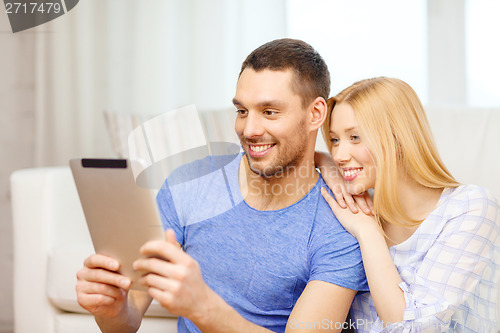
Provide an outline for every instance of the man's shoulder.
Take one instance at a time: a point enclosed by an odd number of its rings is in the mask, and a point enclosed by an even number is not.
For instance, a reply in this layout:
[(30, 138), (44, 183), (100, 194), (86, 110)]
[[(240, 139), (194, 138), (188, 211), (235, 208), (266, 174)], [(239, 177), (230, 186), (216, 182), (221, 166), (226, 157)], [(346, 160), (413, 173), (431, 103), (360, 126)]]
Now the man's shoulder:
[(312, 229), (313, 236), (319, 239), (333, 239), (337, 240), (341, 239), (348, 243), (357, 243), (356, 239), (346, 231), (333, 212), (331, 208), (321, 194), (321, 188), (325, 188), (329, 194), (333, 197), (331, 190), (320, 176), (316, 185), (318, 193), (316, 209), (313, 222)]
[(236, 204), (240, 201), (240, 195), (237, 189), (237, 172), (241, 155), (210, 156), (191, 162), (180, 167), (167, 178), (164, 186), (158, 194), (159, 204), (165, 206), (169, 206), (171, 210), (175, 210), (181, 225), (185, 226), (206, 220), (214, 217), (234, 208)]
[(340, 223), (327, 202), (321, 194), (321, 188), (325, 188), (329, 194), (333, 197), (333, 194), (330, 189), (326, 183), (320, 175), (316, 186), (319, 193), (318, 196), (317, 206), (316, 213), (316, 220), (322, 223), (327, 222), (333, 223), (336, 227), (341, 226)]
[(170, 186), (176, 185), (192, 181), (201, 181), (209, 179), (214, 176), (217, 171), (224, 168), (229, 169), (236, 169), (239, 165), (239, 161), (241, 158), (241, 154), (232, 154), (230, 155), (207, 155), (206, 157), (183, 163), (172, 171), (167, 177), (166, 182)]

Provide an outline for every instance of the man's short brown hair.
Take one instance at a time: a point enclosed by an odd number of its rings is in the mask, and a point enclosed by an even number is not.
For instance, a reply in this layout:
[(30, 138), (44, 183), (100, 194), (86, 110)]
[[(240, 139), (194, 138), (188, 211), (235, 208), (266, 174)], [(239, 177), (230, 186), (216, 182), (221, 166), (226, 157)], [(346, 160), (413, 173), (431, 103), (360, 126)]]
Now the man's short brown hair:
[(267, 43), (254, 50), (244, 61), (241, 68), (240, 75), (246, 68), (250, 68), (257, 72), (266, 69), (279, 71), (291, 69), (294, 73), (294, 78), (291, 83), (291, 88), (293, 92), (301, 96), (304, 108), (317, 97), (322, 97), (327, 101), (330, 91), (330, 74), (327, 66), (325, 62), (318, 52), (308, 44), (300, 40), (284, 38), (286, 39), (278, 39)]

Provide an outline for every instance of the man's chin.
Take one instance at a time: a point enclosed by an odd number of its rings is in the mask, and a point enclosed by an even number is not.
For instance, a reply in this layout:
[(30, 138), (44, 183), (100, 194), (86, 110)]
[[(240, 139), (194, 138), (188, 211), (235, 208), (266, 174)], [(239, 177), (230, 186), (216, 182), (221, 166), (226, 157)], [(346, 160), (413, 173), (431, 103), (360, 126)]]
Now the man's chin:
[(258, 165), (263, 163), (255, 162), (251, 162), (250, 160), (248, 161), (250, 170), (256, 175), (260, 176), (261, 177), (268, 178), (276, 176), (281, 170), (282, 169), (276, 170), (276, 168), (271, 168), (260, 165)]

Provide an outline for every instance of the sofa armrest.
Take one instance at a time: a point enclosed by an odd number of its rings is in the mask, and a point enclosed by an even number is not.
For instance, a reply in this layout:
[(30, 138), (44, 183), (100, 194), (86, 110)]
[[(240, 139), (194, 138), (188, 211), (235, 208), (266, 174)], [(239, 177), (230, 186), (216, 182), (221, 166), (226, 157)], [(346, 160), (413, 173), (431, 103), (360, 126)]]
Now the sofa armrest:
[(69, 168), (65, 167), (57, 168), (42, 168), (19, 170), (14, 172), (11, 176), (14, 256), (14, 324), (16, 333), (41, 332), (54, 332), (55, 315), (61, 312), (51, 303), (47, 294), (47, 266), (48, 255), (52, 249), (66, 245), (75, 246), (87, 246), (92, 250), (90, 239)]

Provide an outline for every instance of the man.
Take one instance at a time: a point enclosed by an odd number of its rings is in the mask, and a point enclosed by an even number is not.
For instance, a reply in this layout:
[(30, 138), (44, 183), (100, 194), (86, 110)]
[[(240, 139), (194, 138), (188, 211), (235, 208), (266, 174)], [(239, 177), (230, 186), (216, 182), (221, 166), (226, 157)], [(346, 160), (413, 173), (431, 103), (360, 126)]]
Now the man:
[[(175, 185), (169, 179), (157, 196), (163, 223), (167, 229), (165, 241), (147, 242), (140, 251), (147, 258), (136, 261), (134, 268), (146, 273), (140, 282), (148, 287), (148, 294), (132, 290), (128, 292), (130, 281), (116, 273), (119, 265), (116, 261), (99, 255), (89, 256), (78, 276), (77, 293), (80, 304), (91, 312), (104, 332), (135, 332), (153, 296), (172, 313), (180, 316), (178, 328), (180, 332), (212, 332), (323, 331), (340, 332), (356, 290), (367, 289), (358, 243), (341, 226), (320, 194), (320, 188), (326, 186), (314, 166), (314, 150), (317, 133), (326, 117), (326, 101), (330, 88), (329, 72), (321, 56), (305, 42), (284, 38), (264, 44), (249, 55), (242, 66), (233, 103), (237, 109), (235, 128), (245, 153), (237, 156), (221, 168), (203, 177)], [(198, 170), (205, 162), (213, 165), (216, 156), (185, 166), (183, 170)]]

